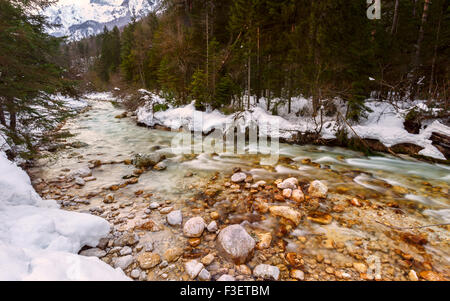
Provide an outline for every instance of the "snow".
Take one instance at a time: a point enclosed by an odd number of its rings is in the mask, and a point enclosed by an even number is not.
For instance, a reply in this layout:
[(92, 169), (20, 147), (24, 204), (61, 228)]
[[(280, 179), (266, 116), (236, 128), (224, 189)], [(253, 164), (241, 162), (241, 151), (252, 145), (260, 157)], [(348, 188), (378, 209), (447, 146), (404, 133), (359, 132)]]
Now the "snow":
[(90, 100), (111, 101), (117, 100), (116, 99), (111, 92), (93, 92), (84, 95), (83, 98)]
[[(191, 131), (194, 131), (194, 120), (202, 120), (201, 128), (196, 129), (207, 133), (216, 128), (228, 129), (232, 126), (241, 125), (241, 132), (252, 123), (262, 127), (260, 133), (287, 139), (292, 139), (296, 133), (319, 132), (322, 139), (335, 139), (339, 127), (336, 116), (323, 116), (323, 125), (320, 130), (320, 117), (315, 118), (307, 113), (312, 111), (311, 100), (301, 97), (293, 98), (291, 104), (291, 113), (288, 113), (288, 106), (286, 102), (279, 99), (272, 99), (270, 109), (276, 108), (278, 115), (273, 115), (267, 108), (267, 99), (261, 98), (258, 104), (253, 96), (251, 100), (251, 109), (229, 115), (225, 115), (219, 111), (210, 109), (205, 112), (196, 111), (194, 103), (179, 107), (173, 107), (161, 97), (145, 90), (139, 90), (147, 102), (136, 111), (138, 122), (151, 127), (157, 125), (164, 126), (173, 130), (177, 130), (183, 127)], [(412, 134), (406, 131), (403, 126), (406, 114), (413, 108), (435, 113), (440, 109), (431, 109), (427, 107), (424, 101), (405, 102), (401, 105), (395, 106), (388, 102), (367, 100), (366, 104), (372, 111), (357, 124), (352, 127), (360, 138), (377, 139), (388, 147), (402, 143), (410, 143), (423, 147), (419, 154), (438, 159), (445, 160), (444, 155), (433, 145), (430, 139), (433, 131), (450, 136), (450, 128), (436, 120), (422, 128), (419, 134)], [(168, 104), (168, 110), (164, 111), (153, 112), (153, 104)], [(339, 111), (344, 111), (345, 105), (337, 99), (333, 101)], [(352, 129), (346, 129), (350, 136), (354, 135)], [(268, 129), (265, 125), (270, 125)]]
[(0, 280), (128, 280), (122, 270), (114, 269), (97, 258), (88, 258), (76, 254), (84, 246), (95, 247), (101, 238), (108, 235), (110, 228), (109, 223), (104, 219), (91, 215), (59, 210), (56, 201), (48, 200), (42, 200), (32, 187), (29, 176), (14, 163), (9, 161), (4, 153), (0, 151)]

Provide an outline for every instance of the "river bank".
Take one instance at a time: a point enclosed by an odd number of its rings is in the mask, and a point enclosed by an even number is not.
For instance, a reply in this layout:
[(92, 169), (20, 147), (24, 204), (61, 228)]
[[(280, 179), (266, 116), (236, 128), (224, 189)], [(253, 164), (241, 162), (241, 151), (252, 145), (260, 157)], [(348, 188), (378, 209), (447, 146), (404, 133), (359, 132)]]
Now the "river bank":
[[(114, 267), (123, 269), (127, 275), (136, 280), (216, 280), (220, 279), (253, 280), (267, 279), (290, 280), (431, 280), (449, 278), (449, 245), (448, 226), (415, 228), (429, 225), (448, 223), (448, 208), (449, 170), (445, 166), (401, 159), (391, 156), (368, 158), (357, 152), (330, 147), (281, 145), (279, 163), (274, 166), (262, 166), (260, 156), (219, 154), (174, 155), (169, 144), (176, 133), (137, 127), (134, 120), (127, 118), (114, 118), (124, 112), (107, 102), (91, 101), (92, 108), (64, 125), (60, 131), (70, 131), (74, 136), (53, 142), (66, 145), (55, 152), (42, 152), (29, 172), (35, 187), (42, 197), (54, 199), (66, 210), (94, 214), (106, 219), (114, 230), (93, 249), (85, 248), (79, 254), (98, 257)], [(320, 181), (318, 192), (314, 192), (315, 181)], [(237, 251), (230, 250), (229, 245), (238, 245)]]

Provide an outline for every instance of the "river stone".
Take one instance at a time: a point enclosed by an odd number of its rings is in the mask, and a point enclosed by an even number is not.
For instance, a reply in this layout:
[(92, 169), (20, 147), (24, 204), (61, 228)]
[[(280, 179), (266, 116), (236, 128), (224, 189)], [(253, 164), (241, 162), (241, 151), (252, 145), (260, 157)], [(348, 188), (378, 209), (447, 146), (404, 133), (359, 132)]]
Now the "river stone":
[(152, 202), (149, 207), (151, 209), (156, 209), (160, 206), (159, 203), (155, 202)]
[(182, 214), (180, 210), (175, 211), (171, 212), (167, 215), (167, 221), (169, 225), (174, 226), (181, 225), (182, 223)]
[(270, 265), (265, 264), (261, 264), (257, 266), (256, 266), (254, 270), (253, 271), (253, 275), (256, 277), (265, 279), (270, 280), (278, 280), (280, 275), (280, 271), (278, 267)]
[(69, 176), (73, 178), (77, 177), (81, 177), (82, 178), (92, 176), (92, 172), (90, 168), (88, 166), (84, 166), (86, 167), (83, 167), (70, 173)]
[(161, 259), (159, 255), (155, 253), (148, 252), (144, 252), (138, 256), (137, 260), (139, 264), (140, 268), (145, 270), (150, 269), (158, 265), (161, 261)]
[(287, 206), (271, 206), (269, 209), (270, 213), (275, 216), (282, 217), (289, 220), (293, 222), (296, 226), (300, 224), (301, 218), (301, 213)]
[(216, 232), (218, 230), (218, 226), (216, 221), (212, 221), (207, 227), (207, 230), (210, 232)]
[(134, 260), (132, 255), (126, 255), (128, 256), (118, 257), (113, 259), (113, 264), (115, 268), (120, 268), (123, 270), (127, 269), (133, 262)]
[(107, 253), (105, 251), (98, 248), (92, 248), (80, 252), (80, 255), (90, 257), (96, 257), (101, 258), (105, 256), (106, 256)]
[(173, 209), (173, 207), (166, 207), (161, 209), (160, 208), (160, 213), (163, 214), (169, 214)]
[(130, 233), (126, 233), (119, 238), (115, 240), (113, 245), (116, 246), (122, 247), (127, 246), (132, 246), (138, 243), (139, 239), (137, 235)]
[(285, 180), (277, 185), (278, 188), (281, 189), (293, 189), (291, 190), (297, 189), (298, 181), (296, 178), (289, 178)]
[(183, 249), (174, 247), (176, 248), (172, 248), (165, 251), (164, 256), (165, 260), (168, 262), (173, 262), (177, 261), (179, 257), (183, 254)]
[(154, 170), (161, 171), (165, 170), (166, 168), (167, 170), (167, 164), (163, 161), (159, 163), (154, 166)]
[(303, 271), (294, 269), (295, 270), (291, 270), (290, 274), (292, 278), (303, 281), (304, 279), (304, 273)]
[(199, 280), (204, 281), (209, 281), (211, 279), (211, 275), (210, 272), (203, 268), (198, 275)]
[(231, 225), (222, 230), (219, 234), (217, 240), (217, 247), (220, 252), (226, 257), (232, 260), (237, 264), (242, 264), (246, 262), (251, 256), (255, 247), (255, 241), (247, 232), (242, 226), (238, 225)]
[(152, 167), (156, 165), (160, 162), (166, 158), (163, 155), (156, 153), (152, 154), (140, 154), (136, 155), (133, 161), (133, 165), (138, 168), (147, 168)]
[(296, 202), (300, 202), (304, 201), (305, 198), (302, 190), (300, 189), (296, 189), (292, 191), (292, 194), (291, 199)]
[(283, 197), (287, 199), (291, 198), (292, 194), (292, 189), (288, 188), (284, 189), (283, 189), (282, 193)]
[(138, 269), (135, 269), (131, 271), (130, 275), (133, 279), (137, 279), (139, 278), (141, 273)]
[(206, 226), (204, 219), (200, 217), (195, 217), (190, 219), (185, 223), (183, 228), (183, 232), (186, 237), (195, 238), (200, 237), (202, 234)]
[(199, 274), (204, 268), (203, 264), (199, 262), (196, 260), (191, 260), (185, 264), (185, 269), (187, 273), (190, 277), (191, 279), (195, 279)]
[(244, 173), (241, 172), (233, 174), (232, 178), (231, 176), (231, 181), (235, 183), (239, 183), (245, 181), (245, 180), (247, 177), (248, 176)]
[(81, 179), (83, 178), (77, 177), (75, 179), (75, 184), (82, 186), (84, 186), (86, 184), (85, 180)]
[(128, 255), (132, 254), (132, 250), (131, 247), (127, 246), (126, 246), (122, 248), (119, 253), (121, 254), (119, 255), (125, 256), (123, 255)]
[(216, 280), (218, 281), (235, 281), (235, 278), (233, 276), (226, 274), (223, 275)]
[(316, 180), (311, 183), (309, 187), (308, 192), (311, 197), (322, 198), (326, 198), (327, 196), (328, 191), (328, 187), (323, 183), (320, 181)]

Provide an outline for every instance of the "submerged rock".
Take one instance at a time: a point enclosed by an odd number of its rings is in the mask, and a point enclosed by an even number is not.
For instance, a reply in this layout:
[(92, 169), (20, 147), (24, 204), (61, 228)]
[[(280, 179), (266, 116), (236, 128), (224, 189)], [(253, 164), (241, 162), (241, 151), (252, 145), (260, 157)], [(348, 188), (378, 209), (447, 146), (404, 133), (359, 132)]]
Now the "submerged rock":
[(137, 236), (137, 235), (130, 233), (126, 233), (119, 238), (115, 240), (113, 245), (116, 246), (124, 247), (125, 246), (131, 246), (136, 244), (137, 242), (138, 244), (139, 239)]
[(269, 208), (270, 213), (275, 216), (282, 217), (293, 222), (296, 226), (300, 224), (301, 218), (301, 213), (296, 210), (291, 208), (287, 206), (273, 206)]
[(136, 155), (132, 163), (137, 168), (148, 168), (152, 167), (156, 165), (160, 162), (165, 159), (165, 156), (157, 153), (153, 153), (155, 154), (144, 154), (146, 155), (140, 154)]
[(256, 242), (247, 232), (242, 226), (238, 225), (231, 225), (222, 230), (219, 234), (217, 240), (217, 247), (220, 252), (226, 257), (230, 259), (237, 264), (242, 264), (246, 262), (251, 256), (255, 247)]
[(297, 189), (298, 181), (296, 178), (289, 178), (285, 180), (277, 185), (278, 188), (281, 189), (293, 189), (291, 190)]
[(183, 232), (186, 237), (193, 238), (200, 237), (202, 234), (206, 226), (206, 224), (203, 218), (199, 217), (195, 217), (190, 219), (185, 223), (185, 224), (183, 228)]

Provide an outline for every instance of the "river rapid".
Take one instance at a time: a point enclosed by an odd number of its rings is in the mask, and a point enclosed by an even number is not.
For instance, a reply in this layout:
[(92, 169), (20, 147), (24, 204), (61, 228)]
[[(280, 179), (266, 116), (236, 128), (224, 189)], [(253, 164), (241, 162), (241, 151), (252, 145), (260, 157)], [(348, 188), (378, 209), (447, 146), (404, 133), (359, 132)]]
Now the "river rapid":
[[(52, 141), (59, 146), (57, 152), (41, 151), (29, 173), (38, 192), (45, 198), (58, 200), (63, 208), (98, 215), (110, 221), (113, 229), (100, 257), (111, 265), (123, 268), (128, 275), (137, 280), (189, 280), (184, 263), (194, 259), (200, 261), (209, 254), (213, 254), (215, 261), (203, 263), (213, 280), (224, 274), (243, 280), (260, 279), (251, 272), (258, 264), (270, 264), (279, 268), (282, 280), (294, 279), (317, 280), (415, 280), (414, 272), (418, 279), (449, 277), (450, 265), (449, 226), (419, 227), (450, 222), (450, 166), (426, 163), (407, 157), (399, 158), (384, 154), (371, 157), (344, 148), (280, 144), (280, 160), (273, 166), (260, 165), (263, 156), (223, 154), (177, 155), (172, 152), (171, 143), (177, 133), (137, 126), (133, 118), (115, 118), (124, 111), (105, 101), (90, 101), (90, 109), (65, 123), (59, 132), (70, 132), (73, 136)], [(272, 236), (268, 248), (257, 248), (252, 259), (246, 265), (235, 265), (220, 254), (216, 247), (217, 233), (206, 231), (200, 239), (188, 239), (183, 235), (182, 227), (167, 225), (167, 213), (174, 210), (182, 210), (183, 222), (194, 216), (202, 216), (208, 225), (214, 219), (221, 229), (228, 225), (238, 223), (244, 226), (258, 242)], [(328, 187), (328, 197), (324, 199), (307, 198), (301, 205), (274, 197), (282, 193), (273, 184), (290, 177), (296, 177), (305, 194), (311, 181), (320, 180)], [(264, 201), (268, 206), (285, 204), (301, 212), (303, 218), (299, 225), (294, 225), (252, 204)], [(164, 154), (163, 170), (138, 170), (131, 162), (136, 154), (155, 154)], [(245, 172), (252, 183), (264, 180), (267, 184), (256, 189), (244, 184), (239, 185), (230, 182), (231, 175), (238, 170)], [(127, 245), (119, 245), (114, 242), (127, 232), (135, 234), (139, 242), (128, 244), (131, 250), (123, 250)], [(150, 268), (143, 267), (139, 258), (143, 252), (151, 253), (156, 264)], [(73, 172), (88, 167), (92, 175), (82, 175), (83, 182), (74, 182)], [(133, 256), (130, 264), (120, 265), (118, 257)], [(308, 218), (318, 212), (325, 214), (325, 221)], [(296, 254), (297, 264), (290, 258)]]

